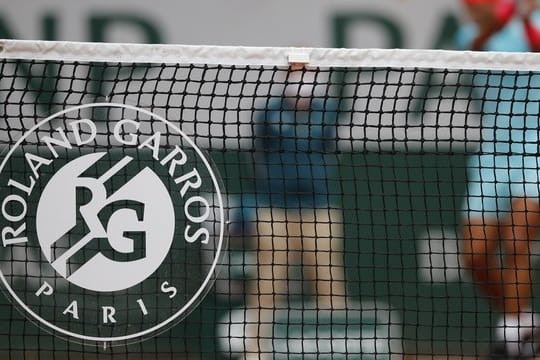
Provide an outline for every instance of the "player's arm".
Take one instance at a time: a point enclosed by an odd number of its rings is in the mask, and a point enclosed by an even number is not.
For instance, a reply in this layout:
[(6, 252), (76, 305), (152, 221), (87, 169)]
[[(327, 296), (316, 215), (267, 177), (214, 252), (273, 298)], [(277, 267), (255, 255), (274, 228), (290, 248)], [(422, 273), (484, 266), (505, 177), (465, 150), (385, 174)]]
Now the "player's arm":
[(332, 100), (327, 100), (325, 106), (323, 125), (324, 150), (328, 152), (332, 152), (336, 150), (338, 120), (339, 114), (339, 106), (340, 104), (338, 100)]
[(531, 18), (534, 11), (538, 9), (538, 7), (535, 0), (521, 0), (520, 6), (520, 12), (523, 20), (525, 35), (526, 33), (528, 43), (531, 51), (538, 52), (540, 51), (540, 30)]
[(280, 130), (280, 121), (281, 107), (280, 103), (274, 99), (270, 99), (266, 104), (264, 108), (255, 111), (253, 118), (254, 118), (254, 123), (253, 127), (256, 140), (255, 145), (256, 149), (266, 151), (272, 149), (273, 145), (275, 145), (275, 141), (280, 135), (279, 128)]
[[(264, 177), (267, 171), (266, 167), (268, 164), (268, 157), (271, 152), (276, 150), (279, 145), (279, 133), (275, 130), (280, 128), (279, 127), (281, 108), (280, 101), (279, 101), (270, 97), (254, 112), (253, 118), (254, 146), (254, 153), (255, 167), (254, 169), (256, 177)], [(278, 124), (277, 126), (272, 124)]]
[[(489, 20), (482, 23), (478, 34), (471, 44), (471, 50), (482, 50), (485, 44), (489, 39), (493, 35), (499, 31), (512, 19), (516, 12), (517, 6), (515, 0), (498, 0), (490, 11), (491, 13), (485, 17)], [(473, 0), (469, 0), (468, 3), (473, 4), (478, 1)]]

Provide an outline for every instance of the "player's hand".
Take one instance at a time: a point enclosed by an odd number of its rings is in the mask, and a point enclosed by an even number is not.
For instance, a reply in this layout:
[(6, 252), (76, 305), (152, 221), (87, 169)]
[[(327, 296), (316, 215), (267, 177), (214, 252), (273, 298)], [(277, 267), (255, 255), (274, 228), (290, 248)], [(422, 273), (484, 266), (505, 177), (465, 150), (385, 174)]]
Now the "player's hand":
[(538, 9), (539, 7), (537, 0), (517, 0), (518, 2), (518, 11), (520, 16), (524, 19), (529, 19), (534, 11)]

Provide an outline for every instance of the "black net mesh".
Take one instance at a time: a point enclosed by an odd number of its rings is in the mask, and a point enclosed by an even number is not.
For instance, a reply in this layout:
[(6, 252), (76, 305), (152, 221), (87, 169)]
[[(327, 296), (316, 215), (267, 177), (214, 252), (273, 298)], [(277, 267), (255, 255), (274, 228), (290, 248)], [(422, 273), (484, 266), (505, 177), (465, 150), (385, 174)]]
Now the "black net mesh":
[(0, 298), (0, 357), (6, 359), (382, 359), (409, 357), (460, 358), (483, 356), (498, 339), (500, 319), (516, 313), (532, 314), (537, 283), (530, 277), (538, 219), (538, 123), (540, 91), (537, 73), (399, 68), (305, 68), (163, 64), (92, 63), (63, 61), (4, 60), (0, 61), (0, 143), (3, 151), (0, 178), (2, 245), (0, 252), (5, 296)]

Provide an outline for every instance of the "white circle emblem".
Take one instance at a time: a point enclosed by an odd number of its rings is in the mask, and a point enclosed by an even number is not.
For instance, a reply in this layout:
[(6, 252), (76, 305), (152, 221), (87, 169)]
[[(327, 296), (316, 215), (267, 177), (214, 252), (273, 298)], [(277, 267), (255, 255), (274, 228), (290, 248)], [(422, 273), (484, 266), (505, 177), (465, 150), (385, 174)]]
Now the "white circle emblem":
[[(11, 300), (27, 317), (57, 335), (78, 341), (106, 343), (113, 345), (144, 339), (166, 329), (187, 316), (202, 300), (213, 283), (224, 245), (224, 215), (220, 186), (221, 180), (207, 153), (171, 122), (149, 111), (125, 104), (95, 103), (66, 109), (41, 121), (18, 139), (0, 163), (0, 230), (2, 245), (0, 249), (0, 278)], [(211, 255), (211, 264), (198, 264), (194, 262), (202, 252)], [(216, 199), (211, 205), (207, 199)]]

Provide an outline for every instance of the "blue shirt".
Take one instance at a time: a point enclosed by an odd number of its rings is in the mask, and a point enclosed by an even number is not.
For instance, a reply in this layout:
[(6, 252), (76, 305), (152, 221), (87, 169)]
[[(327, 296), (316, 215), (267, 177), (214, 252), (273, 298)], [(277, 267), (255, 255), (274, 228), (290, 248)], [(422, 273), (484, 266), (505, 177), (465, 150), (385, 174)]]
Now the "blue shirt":
[(303, 111), (295, 109), (293, 102), (284, 98), (273, 98), (264, 109), (255, 112), (255, 126), (257, 159), (255, 167), (256, 173), (257, 196), (260, 202), (267, 206), (290, 208), (314, 208), (328, 206), (330, 202), (329, 197), (329, 177), (337, 162), (335, 152), (329, 153), (335, 147), (338, 110), (335, 102), (318, 99), (312, 99), (311, 109)]
[[(540, 89), (540, 73), (509, 71), (481, 71), (474, 72), (472, 80), (477, 100), (481, 101), (482, 113), (482, 152), (529, 154), (539, 153), (538, 140)], [(503, 28), (488, 39), (484, 46), (484, 50), (489, 51), (518, 52), (525, 52), (530, 51), (522, 20), (516, 19), (511, 21)], [(462, 49), (468, 49), (477, 35), (478, 30), (475, 24), (467, 24), (460, 29), (457, 34), (457, 45)], [(535, 13), (532, 19), (535, 24), (540, 24), (540, 13)]]

